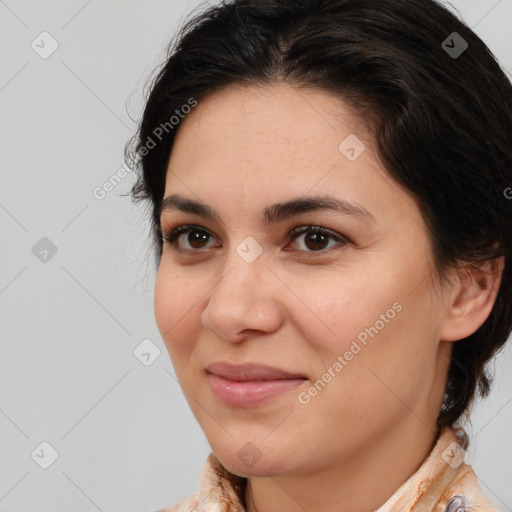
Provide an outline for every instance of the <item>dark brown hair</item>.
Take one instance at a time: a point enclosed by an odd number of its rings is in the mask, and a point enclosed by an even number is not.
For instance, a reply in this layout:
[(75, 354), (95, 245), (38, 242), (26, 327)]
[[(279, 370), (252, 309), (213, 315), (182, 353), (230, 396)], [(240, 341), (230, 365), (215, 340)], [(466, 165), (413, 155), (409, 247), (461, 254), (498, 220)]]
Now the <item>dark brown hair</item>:
[(438, 418), (438, 427), (451, 425), (468, 409), (478, 389), (482, 397), (488, 395), (490, 380), (484, 365), (506, 341), (512, 328), (512, 203), (505, 192), (512, 184), (512, 85), (483, 40), (442, 5), (433, 0), (226, 0), (218, 5), (206, 7), (186, 23), (169, 46), (168, 57), (153, 82), (138, 133), (127, 146), (126, 160), (140, 172), (131, 196), (137, 201), (149, 199), (152, 207), (152, 234), (158, 262), (162, 251), (160, 208), (164, 192), (167, 166), (180, 119), (206, 95), (231, 85), (264, 85), (282, 81), (298, 87), (318, 88), (337, 94), (370, 124), (378, 153), (390, 176), (413, 194), (428, 226), (436, 268), (441, 277), (446, 269), (461, 262), (475, 264), (505, 256), (505, 267), (499, 292), (490, 316), (474, 334), (454, 343), (443, 405)]

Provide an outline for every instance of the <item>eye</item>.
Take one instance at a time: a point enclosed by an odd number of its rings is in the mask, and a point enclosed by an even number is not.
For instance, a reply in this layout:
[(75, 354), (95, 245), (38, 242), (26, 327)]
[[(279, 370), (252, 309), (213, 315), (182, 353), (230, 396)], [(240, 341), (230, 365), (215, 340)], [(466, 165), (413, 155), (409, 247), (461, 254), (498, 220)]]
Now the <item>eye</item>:
[[(298, 251), (313, 252), (325, 252), (325, 250), (340, 244), (343, 246), (350, 242), (338, 234), (337, 234), (319, 226), (305, 226), (294, 229), (289, 235), (288, 240), (292, 240), (303, 241), (298, 245), (301, 246)], [(329, 241), (335, 242), (330, 244)]]
[[(163, 237), (164, 241), (170, 244), (177, 250), (192, 251), (203, 249), (208, 249), (208, 242), (212, 235), (208, 232), (198, 226), (183, 225), (175, 228), (176, 229), (171, 230), (169, 234)], [(180, 241), (184, 242), (190, 246), (188, 247), (180, 247)]]
[[(295, 241), (299, 245), (299, 249), (290, 249), (289, 246), (285, 247), (284, 251), (294, 251), (314, 253), (322, 253), (336, 245), (344, 246), (351, 242), (338, 234), (319, 226), (302, 226), (295, 229), (288, 235), (287, 240), (288, 243)], [(199, 252), (219, 245), (211, 245), (213, 236), (206, 230), (199, 226), (189, 225), (182, 225), (171, 230), (168, 235), (164, 236), (163, 240), (171, 245), (175, 250), (180, 251)]]

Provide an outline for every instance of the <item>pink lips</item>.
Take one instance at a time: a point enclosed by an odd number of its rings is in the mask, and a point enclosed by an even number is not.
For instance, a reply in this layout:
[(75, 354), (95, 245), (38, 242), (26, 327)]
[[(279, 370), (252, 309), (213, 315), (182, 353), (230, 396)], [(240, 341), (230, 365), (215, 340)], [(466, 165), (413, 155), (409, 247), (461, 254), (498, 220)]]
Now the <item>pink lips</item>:
[(232, 407), (245, 407), (258, 405), (275, 396), (291, 390), (303, 383), (306, 379), (303, 375), (292, 373), (265, 365), (247, 364), (235, 365), (225, 362), (216, 362), (206, 367), (210, 384), (215, 395), (225, 404)]

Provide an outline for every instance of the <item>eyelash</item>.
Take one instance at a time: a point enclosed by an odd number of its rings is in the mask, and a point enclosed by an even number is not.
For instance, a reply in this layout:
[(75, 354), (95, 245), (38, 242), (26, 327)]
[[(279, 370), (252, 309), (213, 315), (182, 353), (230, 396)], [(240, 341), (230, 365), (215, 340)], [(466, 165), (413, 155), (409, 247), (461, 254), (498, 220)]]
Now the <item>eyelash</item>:
[[(198, 253), (204, 252), (209, 249), (177, 249), (177, 243), (181, 235), (195, 231), (207, 234), (210, 237), (212, 237), (208, 230), (196, 225), (180, 225), (170, 230), (168, 234), (163, 236), (163, 241), (172, 246), (174, 250), (181, 252)], [(301, 226), (292, 230), (287, 237), (287, 244), (300, 236), (308, 233), (312, 233), (326, 236), (336, 241), (344, 246), (350, 243), (350, 240), (320, 226)], [(314, 251), (297, 250), (299, 252), (305, 252), (314, 256), (317, 255), (324, 255), (333, 247)]]

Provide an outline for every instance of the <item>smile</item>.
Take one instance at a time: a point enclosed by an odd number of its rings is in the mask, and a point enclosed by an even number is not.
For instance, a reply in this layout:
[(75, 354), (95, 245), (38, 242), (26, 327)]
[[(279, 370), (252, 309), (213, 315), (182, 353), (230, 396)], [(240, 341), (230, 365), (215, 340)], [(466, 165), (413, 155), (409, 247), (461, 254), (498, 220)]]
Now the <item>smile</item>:
[(280, 395), (293, 389), (305, 381), (303, 378), (297, 379), (256, 380), (254, 381), (233, 381), (210, 373), (208, 377), (212, 389), (215, 395), (226, 405), (233, 407), (246, 407), (258, 405), (275, 396)]
[(264, 365), (249, 364), (235, 365), (225, 362), (218, 362), (210, 365), (206, 368), (210, 385), (214, 394), (223, 403), (231, 407), (247, 407), (259, 405), (274, 397), (281, 395), (294, 389), (306, 380), (304, 376)]

